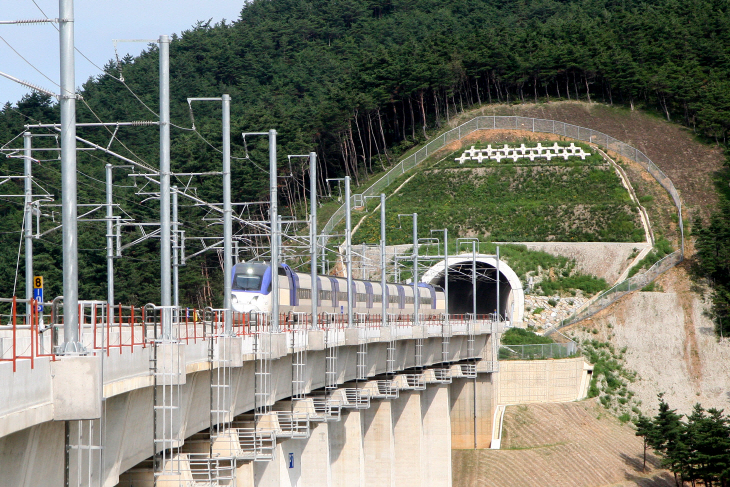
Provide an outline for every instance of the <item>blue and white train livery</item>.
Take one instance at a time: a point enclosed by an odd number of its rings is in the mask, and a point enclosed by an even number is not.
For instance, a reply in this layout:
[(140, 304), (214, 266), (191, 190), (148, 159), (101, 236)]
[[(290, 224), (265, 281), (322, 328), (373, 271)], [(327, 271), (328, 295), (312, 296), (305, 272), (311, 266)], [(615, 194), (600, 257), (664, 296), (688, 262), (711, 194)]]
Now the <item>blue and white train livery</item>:
[[(232, 278), (232, 307), (235, 312), (271, 312), (272, 307), (271, 296), (272, 273), (270, 264), (266, 262), (237, 263), (233, 268)], [(285, 264), (280, 264), (278, 271), (279, 293), (279, 308), (281, 313), (298, 312), (311, 312), (312, 296), (311, 275), (295, 272)], [(331, 276), (317, 276), (318, 306), (320, 312), (346, 314), (348, 302), (347, 293), (347, 279)], [(383, 294), (380, 282), (370, 281), (352, 280), (352, 293), (355, 313), (381, 314)], [(401, 314), (412, 314), (415, 306), (413, 286), (404, 284), (386, 284), (386, 296), (388, 307), (388, 313)], [(418, 283), (420, 298), (420, 313), (429, 314), (443, 314), (445, 309), (444, 292), (427, 283)]]

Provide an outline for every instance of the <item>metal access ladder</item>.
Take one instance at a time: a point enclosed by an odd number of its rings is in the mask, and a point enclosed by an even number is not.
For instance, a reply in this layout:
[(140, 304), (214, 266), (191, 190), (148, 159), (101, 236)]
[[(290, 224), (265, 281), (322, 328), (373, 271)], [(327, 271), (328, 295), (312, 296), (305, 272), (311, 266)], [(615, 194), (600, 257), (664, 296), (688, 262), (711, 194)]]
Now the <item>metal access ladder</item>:
[(268, 414), (271, 410), (270, 400), (271, 384), (272, 379), (271, 374), (271, 347), (272, 335), (270, 331), (258, 331), (255, 335), (254, 343), (255, 365), (255, 388), (254, 392), (255, 412), (256, 416)]
[[(177, 327), (173, 325), (172, 321), (176, 308), (171, 306), (161, 307), (149, 307), (158, 318), (161, 325), (166, 320), (170, 321), (171, 336), (152, 339), (152, 351), (150, 361), (150, 370), (154, 379), (153, 396), (154, 430), (153, 434), (154, 452), (153, 460), (155, 485), (161, 477), (178, 475), (183, 468), (180, 455), (180, 448), (184, 441), (181, 437), (180, 376), (184, 371), (184, 364), (181, 363), (177, 337)], [(157, 329), (155, 323), (155, 335)]]
[(211, 442), (216, 439), (219, 432), (223, 432), (230, 428), (232, 410), (232, 361), (233, 353), (231, 337), (224, 334), (219, 334), (210, 336), (209, 345), (210, 381), (210, 426)]
[(325, 330), (325, 346), (326, 350), (325, 367), (325, 389), (328, 391), (337, 389), (338, 385), (338, 375), (337, 366), (338, 358), (337, 327), (333, 328), (335, 329)]
[(292, 400), (301, 399), (306, 396), (307, 380), (306, 381), (307, 348), (308, 331), (304, 328), (297, 328), (292, 331), (291, 336), (292, 343), (291, 344), (293, 354), (292, 361)]
[(79, 421), (65, 421), (66, 453), (65, 457), (67, 486), (72, 487), (101, 487), (101, 452), (102, 454), (100, 420), (81, 420)]
[(358, 348), (356, 360), (356, 380), (365, 380), (368, 375), (368, 339), (367, 318), (367, 314), (362, 313), (358, 313), (357, 320), (361, 325), (358, 329)]

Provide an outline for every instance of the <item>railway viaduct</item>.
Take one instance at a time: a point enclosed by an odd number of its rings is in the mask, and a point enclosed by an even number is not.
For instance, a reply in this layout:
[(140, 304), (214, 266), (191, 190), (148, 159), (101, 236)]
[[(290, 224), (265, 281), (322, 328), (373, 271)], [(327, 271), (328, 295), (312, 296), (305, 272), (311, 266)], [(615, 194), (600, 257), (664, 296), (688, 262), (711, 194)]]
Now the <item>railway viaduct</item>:
[[(91, 353), (83, 356), (52, 355), (53, 327), (18, 325), (2, 337), (5, 362), (0, 362), (0, 486), (73, 485), (94, 486), (211, 485), (266, 486), (297, 485), (393, 485), (404, 486), (451, 485), (451, 448), (490, 448), (499, 373), (497, 354), (499, 333), (522, 315), (523, 298), (519, 278), (502, 262), (503, 287), (500, 307), (513, 309), (500, 320), (480, 305), (477, 317), (453, 314), (448, 320), (423, 317), (417, 326), (409, 316), (392, 316), (384, 326), (377, 317), (360, 317), (352, 328), (335, 319), (320, 319), (317, 324), (283, 319), (280, 330), (273, 329), (265, 315), (237, 315), (231, 336), (223, 334), (221, 313), (183, 311), (176, 317), (173, 340), (155, 339), (159, 325), (154, 306), (143, 310), (123, 309), (109, 320), (104, 302), (82, 303), (81, 337)], [(423, 279), (437, 284), (443, 277), (443, 262), (432, 267)], [(496, 264), (492, 256), (478, 256), (478, 264), (486, 272)], [(456, 283), (455, 300), (472, 297)], [(450, 269), (468, 259), (452, 258)], [(480, 287), (477, 295), (489, 293)]]

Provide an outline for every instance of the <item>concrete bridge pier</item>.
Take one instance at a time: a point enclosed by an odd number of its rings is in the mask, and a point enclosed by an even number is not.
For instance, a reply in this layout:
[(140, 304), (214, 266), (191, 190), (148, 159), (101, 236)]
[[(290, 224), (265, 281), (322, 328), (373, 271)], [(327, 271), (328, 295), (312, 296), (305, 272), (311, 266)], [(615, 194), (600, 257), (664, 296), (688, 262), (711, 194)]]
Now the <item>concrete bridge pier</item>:
[(476, 378), (462, 378), (454, 379), (451, 388), (450, 406), (451, 410), (450, 420), (452, 448), (457, 449), (490, 448), (492, 429), (492, 421), (494, 398), (492, 378), (494, 374), (477, 374)]
[(362, 436), (362, 413), (358, 410), (342, 411), (341, 420), (330, 425), (329, 431), (331, 477), (331, 487), (361, 487), (364, 471), (364, 461)]
[(323, 422), (318, 424), (311, 432), (310, 437), (305, 439), (287, 439), (277, 444), (275, 456), (274, 461), (252, 462), (237, 469), (237, 487), (295, 487), (299, 486), (328, 487), (333, 485), (332, 478), (333, 462), (331, 458), (330, 423)]
[(399, 398), (393, 400), (392, 415), (395, 449), (395, 482), (398, 487), (421, 487), (421, 476), (423, 429), (421, 414), (420, 393), (415, 391), (401, 391)]
[(363, 450), (366, 467), (363, 482), (363, 487), (396, 487), (395, 476), (395, 443), (392, 422), (392, 402), (388, 400), (376, 400), (371, 402), (371, 407), (362, 413)]
[(423, 450), (421, 466), (423, 477), (421, 485), (425, 487), (450, 486), (452, 478), (451, 459), (451, 431), (449, 393), (449, 386), (442, 384), (430, 386), (420, 394), (421, 398), (421, 410), (423, 434)]

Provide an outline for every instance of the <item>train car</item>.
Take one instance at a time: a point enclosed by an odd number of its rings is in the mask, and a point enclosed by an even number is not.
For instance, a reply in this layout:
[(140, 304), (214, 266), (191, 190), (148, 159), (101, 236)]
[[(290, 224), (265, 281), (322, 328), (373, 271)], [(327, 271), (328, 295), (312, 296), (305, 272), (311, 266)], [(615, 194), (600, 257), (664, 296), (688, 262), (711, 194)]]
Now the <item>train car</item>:
[[(271, 294), (272, 280), (271, 265), (266, 262), (248, 262), (236, 264), (233, 268), (232, 277), (232, 309), (237, 312), (271, 312), (272, 308)], [(310, 274), (298, 273), (285, 264), (280, 264), (277, 275), (279, 286), (279, 313), (300, 312), (311, 312), (312, 300), (312, 282)], [(331, 276), (317, 276), (318, 300), (318, 311), (346, 315), (348, 311), (347, 279)], [(381, 314), (383, 293), (380, 282), (357, 280), (352, 280), (352, 291), (354, 308), (352, 312), (377, 315)], [(386, 296), (389, 314), (413, 314), (415, 306), (414, 289), (412, 285), (400, 284), (386, 284)], [(424, 314), (439, 315), (444, 313), (445, 307), (444, 294), (442, 290), (426, 283), (419, 283), (418, 287), (420, 296), (420, 313)]]

